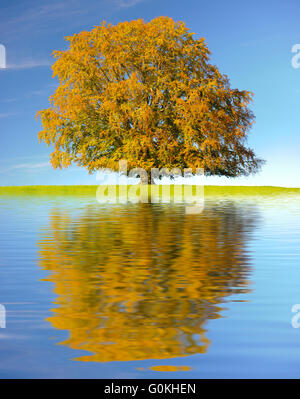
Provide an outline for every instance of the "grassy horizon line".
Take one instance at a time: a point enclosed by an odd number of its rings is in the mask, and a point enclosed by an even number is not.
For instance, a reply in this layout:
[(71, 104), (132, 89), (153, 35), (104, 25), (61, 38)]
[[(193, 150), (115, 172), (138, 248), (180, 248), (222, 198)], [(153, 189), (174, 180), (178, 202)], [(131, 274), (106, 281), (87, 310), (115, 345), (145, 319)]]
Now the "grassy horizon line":
[[(98, 185), (32, 185), (28, 186), (0, 186), (0, 195), (57, 195), (95, 195)], [(300, 195), (300, 188), (294, 188), (271, 186), (226, 186), (204, 185), (204, 194), (208, 196), (215, 195), (245, 195), (249, 196), (254, 195)], [(156, 191), (160, 189), (164, 186), (162, 185), (154, 185)], [(171, 195), (174, 191), (174, 185), (170, 185)], [(108, 187), (116, 186), (118, 191), (119, 185), (108, 185)], [(127, 185), (128, 189), (134, 185)]]

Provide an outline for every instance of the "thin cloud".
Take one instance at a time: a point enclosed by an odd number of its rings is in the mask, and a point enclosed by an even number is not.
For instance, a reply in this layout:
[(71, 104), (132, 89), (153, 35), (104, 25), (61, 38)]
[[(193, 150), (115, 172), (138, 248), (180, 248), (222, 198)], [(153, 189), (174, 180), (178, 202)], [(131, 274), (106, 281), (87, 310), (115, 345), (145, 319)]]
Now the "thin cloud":
[(4, 169), (0, 170), (0, 173), (5, 173), (10, 171), (23, 169), (28, 170), (33, 170), (42, 168), (51, 166), (49, 162), (41, 162), (43, 163), (27, 164), (28, 163), (14, 165)]
[(10, 98), (6, 98), (0, 99), (0, 102), (5, 103), (9, 103), (7, 104), (14, 103), (20, 101), (24, 101), (24, 99), (27, 99), (36, 97), (41, 96), (50, 95), (51, 92), (53, 92), (53, 89), (57, 89), (58, 85), (56, 84), (49, 84), (45, 86), (45, 88), (38, 90), (33, 90), (26, 93), (19, 97)]
[(6, 118), (9, 117), (14, 116), (17, 114), (13, 113), (0, 113), (0, 119)]
[(94, 21), (95, 16), (101, 11), (99, 16), (106, 12), (110, 12), (114, 9), (120, 10), (133, 7), (147, 0), (92, 0), (87, 7), (85, 2), (78, 0), (66, 0), (63, 2), (57, 0), (53, 0), (41, 5), (37, 6), (34, 2), (28, 1), (28, 6), (20, 14), (20, 7), (14, 5), (10, 5), (1, 10), (0, 23), (0, 35), (2, 42), (7, 43), (19, 38), (21, 34), (26, 34), (34, 29), (35, 34), (52, 31), (66, 31), (66, 28), (71, 29), (71, 27), (82, 26), (83, 22), (89, 23)]
[(20, 98), (5, 98), (0, 100), (2, 101), (0, 102), (7, 103), (12, 103), (20, 100)]
[(51, 64), (51, 62), (47, 60), (25, 60), (18, 63), (12, 64), (8, 64), (6, 68), (7, 69), (14, 70), (33, 69), (31, 68), (43, 67), (47, 66), (48, 68)]
[(116, 0), (115, 2), (118, 8), (129, 8), (134, 6), (146, 0)]
[[(67, 18), (72, 18), (75, 14), (79, 14), (83, 12), (83, 10), (78, 9), (76, 0), (70, 0), (65, 2), (53, 2), (39, 6), (35, 6), (31, 5), (26, 11), (12, 18), (5, 18), (5, 14), (3, 14), (0, 31), (3, 36), (11, 37), (12, 35), (16, 35), (29, 30), (31, 31), (34, 25), (35, 32), (42, 30), (48, 30), (50, 26), (57, 25), (61, 27), (61, 21)], [(8, 7), (7, 10), (12, 10), (13, 8)], [(16, 8), (16, 12), (18, 12), (18, 8)]]
[(5, 163), (14, 162), (21, 162), (25, 160), (29, 160), (36, 159), (44, 160), (49, 159), (49, 154), (44, 153), (44, 154), (35, 155), (21, 156), (6, 158), (2, 158), (0, 159), (0, 163), (7, 162)]

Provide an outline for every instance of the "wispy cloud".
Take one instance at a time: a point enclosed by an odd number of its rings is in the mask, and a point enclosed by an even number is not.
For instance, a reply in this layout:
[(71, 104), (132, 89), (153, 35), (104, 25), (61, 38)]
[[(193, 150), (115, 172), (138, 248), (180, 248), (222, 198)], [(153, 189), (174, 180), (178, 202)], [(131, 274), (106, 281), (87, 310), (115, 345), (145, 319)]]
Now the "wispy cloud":
[(34, 170), (50, 166), (50, 163), (48, 162), (44, 162), (40, 163), (33, 163), (35, 164), (26, 163), (13, 165), (9, 167), (2, 169), (0, 169), (0, 173), (4, 173), (16, 170), (21, 170), (19, 169), (28, 170)]
[(9, 117), (16, 115), (15, 113), (0, 113), (0, 119), (6, 118)]
[[(70, 19), (76, 14), (80, 14), (84, 11), (78, 8), (77, 0), (67, 0), (63, 2), (54, 0), (46, 4), (38, 6), (32, 2), (29, 2), (29, 7), (20, 14), (19, 7), (16, 7), (16, 16), (8, 19), (5, 15), (5, 11), (2, 15), (0, 29), (1, 35), (9, 39), (12, 35), (15, 36), (26, 31), (31, 31), (33, 27), (35, 32), (43, 30), (47, 30), (54, 25), (58, 27), (64, 26), (60, 23), (67, 18)], [(7, 7), (9, 16), (14, 7)]]
[(19, 163), (24, 162), (24, 160), (30, 160), (32, 161), (33, 159), (40, 160), (40, 163), (42, 160), (44, 164), (47, 158), (48, 160), (49, 158), (49, 154), (45, 153), (43, 154), (35, 155), (19, 156), (15, 157), (3, 158), (0, 159), (0, 163), (10, 163), (14, 162)]
[[(52, 94), (57, 88), (59, 86), (56, 84), (51, 84), (53, 83), (46, 85), (45, 87), (38, 90), (32, 90), (26, 93), (19, 97), (7, 98), (0, 99), (0, 102), (9, 104), (21, 101), (24, 101), (24, 99), (31, 99), (39, 96), (43, 96)], [(6, 115), (8, 116), (12, 115), (11, 113)]]
[(129, 8), (134, 6), (145, 1), (146, 0), (115, 0), (115, 3), (118, 8)]
[(16, 98), (5, 98), (0, 100), (1, 102), (6, 103), (12, 103), (18, 101), (19, 101), (20, 98), (14, 97)]
[(48, 66), (48, 68), (51, 64), (51, 62), (47, 60), (23, 60), (25, 61), (21, 61), (18, 63), (12, 64), (8, 64), (6, 69), (10, 69), (9, 70), (13, 69), (17, 70), (30, 69), (38, 67), (43, 67)]
[(62, 2), (61, 0), (47, 0), (42, 4), (38, 6), (34, 0), (28, 0), (27, 5), (22, 7), (11, 4), (1, 10), (0, 21), (0, 33), (1, 41), (5, 44), (20, 38), (20, 35), (25, 35), (34, 33), (36, 35), (42, 33), (56, 32), (60, 31), (67, 32), (72, 31), (75, 26), (82, 26), (83, 23), (91, 23), (94, 27), (95, 18), (98, 14), (100, 24), (102, 16), (104, 19), (106, 13), (116, 9), (119, 10), (133, 7), (148, 0), (90, 0), (87, 6), (87, 2), (82, 0), (66, 0)]

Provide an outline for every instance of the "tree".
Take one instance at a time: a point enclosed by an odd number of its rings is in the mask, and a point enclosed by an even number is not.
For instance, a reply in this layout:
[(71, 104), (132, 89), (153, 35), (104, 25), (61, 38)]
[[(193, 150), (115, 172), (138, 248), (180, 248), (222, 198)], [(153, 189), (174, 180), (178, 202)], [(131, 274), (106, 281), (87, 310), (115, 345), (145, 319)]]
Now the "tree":
[(227, 76), (220, 73), (216, 66), (209, 63), (209, 51), (203, 38), (197, 40), (183, 22), (175, 22), (169, 17), (158, 17), (147, 23), (141, 19), (116, 25), (104, 23), (90, 31), (85, 31), (66, 38), (70, 45), (66, 51), (53, 51), (56, 61), (53, 66), (53, 77), (58, 77), (59, 85), (50, 101), (50, 108), (37, 112), (43, 125), (38, 139), (54, 146), (54, 151), (51, 155), (51, 163), (54, 168), (67, 167), (73, 163), (86, 168), (91, 173), (102, 168), (118, 169), (118, 160), (126, 159), (129, 168), (143, 168), (149, 173), (152, 168), (203, 168), (206, 175), (215, 175), (231, 177), (253, 173), (258, 170), (263, 161), (257, 158), (252, 149), (246, 147), (247, 133), (254, 120), (254, 116), (248, 106), (252, 98), (252, 93), (231, 88)]

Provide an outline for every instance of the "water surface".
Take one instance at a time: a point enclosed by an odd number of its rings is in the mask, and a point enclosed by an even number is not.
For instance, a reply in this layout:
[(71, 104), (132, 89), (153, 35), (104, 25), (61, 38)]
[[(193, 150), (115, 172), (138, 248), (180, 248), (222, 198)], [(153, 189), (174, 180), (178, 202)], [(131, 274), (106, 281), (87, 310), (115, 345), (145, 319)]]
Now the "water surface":
[(296, 196), (284, 197), (207, 197), (202, 214), (187, 214), (183, 204), (143, 204), (101, 205), (92, 197), (61, 197), (25, 195), (23, 196), (0, 196), (1, 233), (0, 250), (0, 303), (5, 305), (7, 310), (7, 329), (0, 329), (0, 378), (276, 378), (299, 378), (300, 362), (300, 329), (292, 328), (292, 305), (300, 302), (300, 247), (299, 243), (300, 223), (300, 198)]

